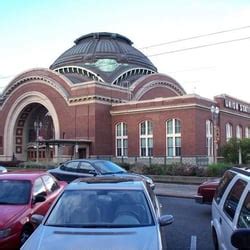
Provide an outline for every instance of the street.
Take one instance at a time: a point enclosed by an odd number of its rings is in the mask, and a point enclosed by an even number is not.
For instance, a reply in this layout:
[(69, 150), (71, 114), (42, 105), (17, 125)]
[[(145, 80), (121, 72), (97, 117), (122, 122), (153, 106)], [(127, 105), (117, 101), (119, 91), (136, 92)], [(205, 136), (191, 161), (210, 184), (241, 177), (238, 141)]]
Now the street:
[(211, 234), (210, 229), (211, 209), (211, 205), (203, 205), (195, 203), (194, 199), (189, 199), (159, 196), (158, 198), (162, 206), (162, 212), (165, 214), (172, 214), (175, 220), (173, 224), (168, 226), (163, 229), (163, 233), (166, 237), (164, 242), (167, 246), (167, 250), (175, 250), (179, 249), (184, 250), (213, 250), (213, 246)]

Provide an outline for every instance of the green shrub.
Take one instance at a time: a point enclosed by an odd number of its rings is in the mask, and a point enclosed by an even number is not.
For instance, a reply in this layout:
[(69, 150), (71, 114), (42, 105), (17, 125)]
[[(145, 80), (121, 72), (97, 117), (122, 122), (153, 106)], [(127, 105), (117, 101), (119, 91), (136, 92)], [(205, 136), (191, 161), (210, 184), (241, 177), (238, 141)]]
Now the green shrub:
[(219, 163), (215, 164), (210, 164), (208, 167), (207, 171), (207, 175), (210, 177), (221, 177), (227, 169), (231, 168), (232, 166), (232, 165), (225, 163)]

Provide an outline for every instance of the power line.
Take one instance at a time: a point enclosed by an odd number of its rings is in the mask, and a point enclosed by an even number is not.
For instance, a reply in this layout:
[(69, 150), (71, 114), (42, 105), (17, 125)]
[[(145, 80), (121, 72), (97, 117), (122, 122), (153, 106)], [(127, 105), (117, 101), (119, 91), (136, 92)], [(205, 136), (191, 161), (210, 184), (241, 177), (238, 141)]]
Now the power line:
[(169, 51), (159, 53), (150, 55), (146, 55), (149, 57), (152, 57), (161, 55), (173, 53), (180, 52), (184, 51), (197, 49), (207, 47), (214, 46), (222, 44), (230, 43), (240, 41), (246, 40), (250, 39), (250, 37), (243, 37), (245, 38), (241, 38), (230, 40), (214, 43), (207, 44), (191, 47), (180, 49)]
[(168, 44), (171, 44), (181, 42), (183, 41), (195, 39), (203, 37), (211, 36), (219, 34), (226, 33), (234, 31), (239, 30), (250, 28), (250, 24), (249, 26), (245, 26), (237, 28), (230, 29), (216, 32), (209, 33), (201, 35), (194, 36), (186, 38), (175, 40), (174, 40), (167, 42), (151, 45), (145, 47), (139, 48), (141, 49), (145, 49), (161, 46)]

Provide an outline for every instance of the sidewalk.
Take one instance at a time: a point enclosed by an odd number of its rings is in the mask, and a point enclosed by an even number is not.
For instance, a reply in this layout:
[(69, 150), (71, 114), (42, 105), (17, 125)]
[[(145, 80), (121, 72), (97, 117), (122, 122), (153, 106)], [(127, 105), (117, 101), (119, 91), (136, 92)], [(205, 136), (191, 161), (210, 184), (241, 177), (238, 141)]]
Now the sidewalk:
[(156, 186), (154, 192), (155, 190), (156, 195), (165, 196), (170, 196), (184, 198), (194, 198), (197, 192), (198, 187), (199, 185), (182, 184), (168, 183), (155, 183)]

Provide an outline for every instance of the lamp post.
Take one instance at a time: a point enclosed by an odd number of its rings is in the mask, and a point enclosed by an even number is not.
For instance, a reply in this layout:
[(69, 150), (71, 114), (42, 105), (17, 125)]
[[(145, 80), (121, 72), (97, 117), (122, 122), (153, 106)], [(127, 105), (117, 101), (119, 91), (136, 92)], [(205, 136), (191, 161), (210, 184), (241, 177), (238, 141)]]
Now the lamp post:
[(34, 124), (34, 128), (36, 132), (36, 161), (38, 164), (39, 158), (39, 139), (38, 141), (39, 137), (39, 132), (42, 127), (42, 123), (41, 121), (39, 122), (40, 121), (35, 121)]
[(220, 113), (219, 107), (212, 105), (210, 110), (212, 115), (213, 127), (213, 147), (214, 163), (217, 163), (217, 155), (219, 135), (219, 129), (217, 125), (218, 125), (219, 111)]

